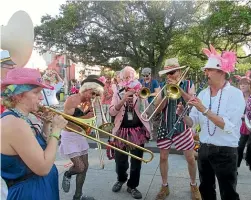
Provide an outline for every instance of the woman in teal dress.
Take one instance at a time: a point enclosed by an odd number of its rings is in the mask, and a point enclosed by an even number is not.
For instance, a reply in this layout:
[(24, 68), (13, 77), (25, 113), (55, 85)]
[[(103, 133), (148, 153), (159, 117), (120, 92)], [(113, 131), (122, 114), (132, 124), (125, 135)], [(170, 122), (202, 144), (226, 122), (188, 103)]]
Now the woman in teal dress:
[[(41, 91), (44, 87), (50, 89), (51, 87), (43, 83), (40, 74), (37, 70), (25, 68), (17, 68), (8, 72), (6, 79), (3, 80), (1, 84), (2, 90), (1, 96), (3, 104), (5, 105), (7, 109), (1, 116), (2, 131), (1, 132), (2, 145), (1, 152), (1, 176), (5, 181), (8, 187), (8, 195), (7, 200), (59, 200), (58, 177), (58, 172), (54, 163), (56, 155), (60, 133), (67, 123), (61, 116), (55, 116), (51, 117), (51, 132), (47, 131), (47, 141), (44, 133), (43, 135), (39, 125), (32, 123), (28, 116), (32, 112), (37, 112), (39, 104), (43, 98)], [(48, 123), (44, 123), (44, 127), (48, 127)]]

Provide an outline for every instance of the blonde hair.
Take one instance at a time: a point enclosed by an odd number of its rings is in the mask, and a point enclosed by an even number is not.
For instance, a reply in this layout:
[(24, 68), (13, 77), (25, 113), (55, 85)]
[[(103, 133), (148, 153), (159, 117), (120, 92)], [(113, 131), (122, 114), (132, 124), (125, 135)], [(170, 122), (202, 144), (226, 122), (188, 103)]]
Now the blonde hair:
[(2, 97), (1, 100), (1, 104), (8, 109), (14, 108), (16, 106), (17, 102), (15, 99), (16, 98), (10, 97)]
[(81, 86), (80, 91), (80, 93), (85, 92), (87, 90), (92, 89), (94, 92), (99, 94), (102, 95), (104, 91), (104, 89), (100, 84), (93, 82), (86, 82)]

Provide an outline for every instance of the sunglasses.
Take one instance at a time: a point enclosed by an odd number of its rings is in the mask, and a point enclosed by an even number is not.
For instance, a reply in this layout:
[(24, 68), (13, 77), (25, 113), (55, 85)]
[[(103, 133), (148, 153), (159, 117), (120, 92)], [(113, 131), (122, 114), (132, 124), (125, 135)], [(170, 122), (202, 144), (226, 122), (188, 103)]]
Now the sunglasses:
[(175, 74), (177, 70), (172, 71), (165, 74), (167, 75), (171, 75)]
[(149, 77), (149, 75), (141, 75), (144, 77)]
[(96, 97), (100, 96), (100, 94), (96, 92), (92, 92), (92, 96), (98, 96)]

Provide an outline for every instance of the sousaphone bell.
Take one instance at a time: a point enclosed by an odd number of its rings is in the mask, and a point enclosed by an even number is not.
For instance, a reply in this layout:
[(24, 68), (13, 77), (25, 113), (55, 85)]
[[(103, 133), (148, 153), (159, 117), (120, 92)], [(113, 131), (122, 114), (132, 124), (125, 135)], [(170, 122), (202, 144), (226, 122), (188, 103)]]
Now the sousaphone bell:
[(24, 67), (27, 63), (32, 53), (34, 41), (34, 29), (32, 21), (29, 15), (24, 11), (16, 11), (12, 16), (8, 22), (9, 23), (5, 26), (1, 26), (0, 28), (1, 48), (3, 50), (8, 50), (10, 54), (12, 60), (16, 63), (18, 67)]

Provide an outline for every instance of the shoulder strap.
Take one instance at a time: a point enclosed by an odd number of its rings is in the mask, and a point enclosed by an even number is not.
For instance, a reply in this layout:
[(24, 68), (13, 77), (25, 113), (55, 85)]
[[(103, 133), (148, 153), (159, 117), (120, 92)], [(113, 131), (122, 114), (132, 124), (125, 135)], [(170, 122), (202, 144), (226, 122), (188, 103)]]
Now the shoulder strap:
[(187, 85), (186, 92), (188, 93), (189, 90), (191, 86), (189, 85), (191, 84), (190, 80), (187, 80)]
[(44, 95), (45, 101), (46, 99), (47, 106), (50, 106), (45, 92), (43, 88), (42, 90)]
[(15, 113), (11, 111), (7, 111), (7, 112), (2, 113), (0, 117), (2, 118), (9, 115), (14, 115), (14, 116), (19, 118), (19, 116)]

